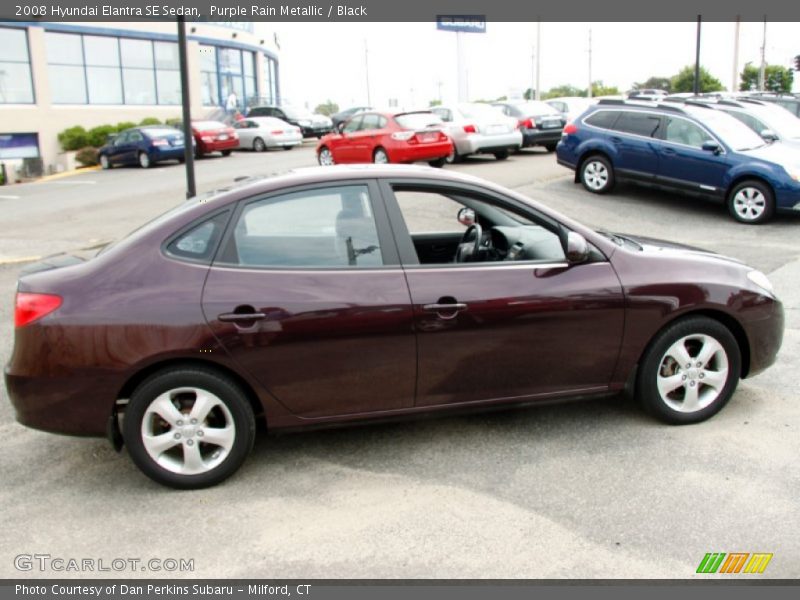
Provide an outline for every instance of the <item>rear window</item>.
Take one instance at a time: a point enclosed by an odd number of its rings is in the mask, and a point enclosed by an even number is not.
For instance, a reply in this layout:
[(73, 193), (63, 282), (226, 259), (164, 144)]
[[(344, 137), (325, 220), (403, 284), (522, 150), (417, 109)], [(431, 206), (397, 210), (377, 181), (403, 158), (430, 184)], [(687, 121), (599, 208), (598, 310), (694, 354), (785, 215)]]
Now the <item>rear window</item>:
[(498, 114), (497, 108), (487, 104), (473, 103), (475, 104), (460, 104), (458, 108), (463, 115), (468, 118), (497, 118)]
[(197, 129), (205, 130), (226, 128), (227, 126), (221, 122), (215, 121), (193, 121), (193, 127)]
[(439, 116), (432, 113), (412, 113), (395, 116), (395, 119), (399, 126), (404, 129), (415, 130), (438, 126), (442, 125), (443, 121)]
[(172, 128), (150, 128), (143, 130), (147, 135), (147, 136), (152, 138), (157, 137), (168, 136), (178, 134), (182, 135), (182, 132), (176, 129)]
[(614, 126), (616, 131), (647, 137), (653, 137), (660, 126), (661, 120), (659, 115), (652, 114), (641, 112), (623, 111)]
[(592, 114), (583, 120), (588, 124), (599, 128), (608, 129), (612, 129), (615, 122), (619, 114), (619, 113), (615, 111), (602, 110)]

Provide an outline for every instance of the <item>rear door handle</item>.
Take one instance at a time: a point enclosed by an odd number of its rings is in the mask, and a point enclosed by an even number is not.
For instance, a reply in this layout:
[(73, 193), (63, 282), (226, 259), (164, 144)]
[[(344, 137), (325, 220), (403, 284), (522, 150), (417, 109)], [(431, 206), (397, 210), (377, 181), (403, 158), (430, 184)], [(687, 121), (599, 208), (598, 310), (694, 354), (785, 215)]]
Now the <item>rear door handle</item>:
[(670, 148), (662, 148), (662, 154), (667, 155), (675, 155), (676, 153), (676, 151), (674, 149)]
[(467, 310), (468, 306), (466, 303), (459, 303), (439, 303), (427, 304), (423, 306), (423, 310), (427, 312), (435, 312), (440, 319), (445, 320), (453, 319), (462, 311)]
[(611, 137), (611, 141), (615, 144), (620, 144), (622, 143), (622, 139), (618, 137), (614, 136), (615, 137)]
[(250, 313), (225, 313), (218, 315), (218, 320), (222, 322), (239, 322), (260, 320), (266, 318), (266, 314), (261, 312), (254, 312)]

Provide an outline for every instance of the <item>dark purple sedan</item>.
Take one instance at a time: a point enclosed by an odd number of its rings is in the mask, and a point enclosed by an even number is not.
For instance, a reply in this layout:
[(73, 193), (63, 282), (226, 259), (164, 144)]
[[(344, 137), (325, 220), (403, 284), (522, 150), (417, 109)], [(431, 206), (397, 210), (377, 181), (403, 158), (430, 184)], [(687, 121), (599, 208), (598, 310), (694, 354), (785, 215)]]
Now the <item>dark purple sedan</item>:
[(729, 401), (740, 378), (754, 375), (774, 363), (783, 336), (783, 309), (764, 274), (723, 256), (658, 240), (596, 232), (514, 192), (476, 178), (426, 168), (393, 166), (311, 168), (283, 176), (253, 181), (216, 195), (184, 203), (87, 261), (56, 259), (29, 267), (18, 283), (14, 353), (4, 375), (20, 423), (57, 433), (109, 437), (119, 448), (124, 442), (136, 464), (154, 480), (173, 487), (194, 488), (220, 483), (242, 464), (253, 445), (257, 419), (270, 429), (310, 427), (473, 408), (609, 396), (628, 388), (651, 414), (668, 423), (694, 423), (711, 417)]

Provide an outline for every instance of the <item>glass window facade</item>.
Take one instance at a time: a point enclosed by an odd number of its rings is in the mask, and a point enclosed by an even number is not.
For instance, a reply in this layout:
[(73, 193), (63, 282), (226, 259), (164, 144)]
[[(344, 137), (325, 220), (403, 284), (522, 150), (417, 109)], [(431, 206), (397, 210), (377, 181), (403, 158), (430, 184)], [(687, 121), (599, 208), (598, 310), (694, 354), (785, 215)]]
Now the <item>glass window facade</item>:
[(264, 89), (262, 92), (261, 102), (268, 104), (279, 104), (279, 98), (277, 80), (277, 61), (266, 54), (264, 56), (263, 69)]
[(83, 104), (176, 105), (181, 103), (180, 76), (177, 43), (113, 37), (49, 32), (45, 34), (52, 97), (54, 104)]
[(0, 28), (0, 104), (32, 104), (34, 99), (27, 35), (26, 29)]
[(255, 53), (250, 51), (206, 45), (200, 45), (199, 50), (200, 54), (202, 97), (204, 106), (225, 106), (232, 91), (236, 97), (238, 110), (243, 111), (259, 98), (257, 86)]

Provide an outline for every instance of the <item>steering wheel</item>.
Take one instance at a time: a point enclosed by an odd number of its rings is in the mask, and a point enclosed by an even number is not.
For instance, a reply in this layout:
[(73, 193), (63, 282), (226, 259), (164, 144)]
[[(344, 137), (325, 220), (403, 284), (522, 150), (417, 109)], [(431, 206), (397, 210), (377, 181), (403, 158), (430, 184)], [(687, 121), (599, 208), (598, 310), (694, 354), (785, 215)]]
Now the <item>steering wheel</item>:
[(473, 260), (478, 256), (482, 239), (483, 231), (480, 223), (472, 223), (466, 230), (459, 244), (456, 252), (455, 261), (457, 263), (469, 262)]

